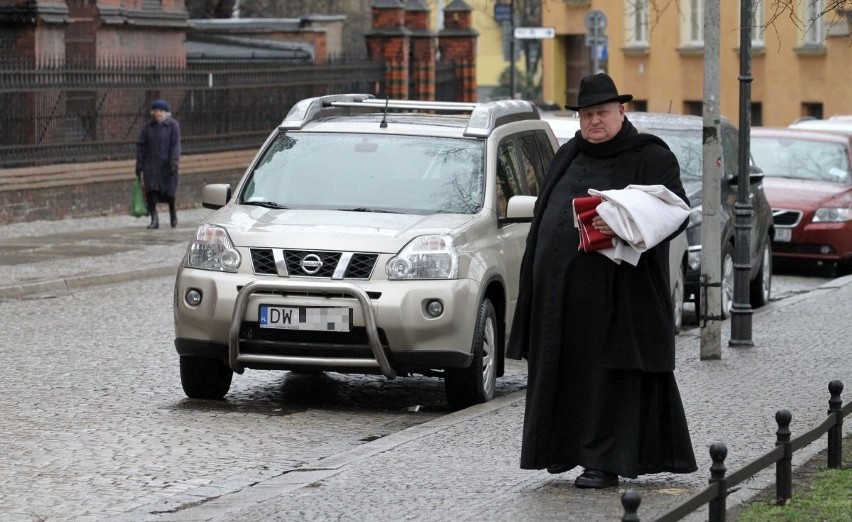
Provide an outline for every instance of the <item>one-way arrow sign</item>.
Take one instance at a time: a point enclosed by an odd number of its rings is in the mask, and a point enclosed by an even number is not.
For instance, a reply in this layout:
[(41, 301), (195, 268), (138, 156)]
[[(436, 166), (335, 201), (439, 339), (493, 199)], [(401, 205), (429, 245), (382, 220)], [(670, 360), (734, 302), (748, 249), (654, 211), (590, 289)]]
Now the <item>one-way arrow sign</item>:
[(517, 39), (550, 39), (555, 37), (555, 28), (551, 27), (516, 27), (514, 30), (514, 37)]

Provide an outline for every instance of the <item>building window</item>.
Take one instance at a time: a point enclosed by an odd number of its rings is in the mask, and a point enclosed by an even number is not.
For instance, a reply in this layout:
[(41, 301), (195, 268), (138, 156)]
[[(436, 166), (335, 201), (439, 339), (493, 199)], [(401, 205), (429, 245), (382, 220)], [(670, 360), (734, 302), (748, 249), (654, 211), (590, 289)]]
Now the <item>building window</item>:
[(805, 46), (820, 46), (824, 45), (825, 31), (824, 19), (826, 15), (824, 7), (824, 0), (807, 0), (804, 4), (805, 13), (803, 19), (804, 31), (802, 41)]
[(752, 17), (751, 34), (752, 48), (765, 48), (765, 0), (754, 0), (752, 6)]
[(684, 114), (688, 115), (703, 116), (703, 101), (684, 101)]
[(632, 47), (647, 47), (649, 38), (648, 33), (648, 0), (625, 0), (625, 15), (626, 45)]
[(694, 47), (703, 46), (703, 34), (704, 0), (682, 0), (682, 37), (686, 46)]
[(802, 102), (802, 109), (801, 113), (803, 117), (808, 117), (818, 119), (823, 119), (823, 107), (822, 103), (818, 102)]
[(751, 102), (751, 126), (763, 126), (763, 121), (762, 102)]
[(642, 100), (635, 99), (630, 102), (630, 107), (632, 112), (647, 112), (647, 100)]

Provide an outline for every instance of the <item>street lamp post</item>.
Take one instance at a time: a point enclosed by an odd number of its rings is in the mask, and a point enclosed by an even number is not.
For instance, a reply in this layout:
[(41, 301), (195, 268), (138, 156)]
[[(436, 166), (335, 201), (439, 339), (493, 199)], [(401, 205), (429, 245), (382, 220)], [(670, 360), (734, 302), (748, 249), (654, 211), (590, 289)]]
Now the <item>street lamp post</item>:
[(731, 333), (730, 346), (753, 346), (752, 335), (752, 310), (749, 299), (750, 247), (750, 232), (753, 215), (753, 207), (749, 199), (750, 167), (751, 89), (751, 46), (752, 0), (741, 0), (740, 33), (740, 59), (739, 136), (738, 183), (737, 199), (734, 207), (735, 217), (735, 236), (736, 246), (734, 262), (734, 299), (731, 311)]

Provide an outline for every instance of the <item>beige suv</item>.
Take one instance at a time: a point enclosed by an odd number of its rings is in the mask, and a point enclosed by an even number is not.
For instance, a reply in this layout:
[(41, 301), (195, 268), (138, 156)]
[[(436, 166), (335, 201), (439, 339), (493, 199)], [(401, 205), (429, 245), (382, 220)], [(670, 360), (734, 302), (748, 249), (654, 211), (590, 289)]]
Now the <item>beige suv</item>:
[(322, 96), (298, 102), (268, 139), (232, 193), (230, 185), (207, 185), (202, 193), (203, 206), (216, 209), (197, 230), (179, 270), (174, 293), (175, 340), (184, 392), (191, 398), (222, 398), (229, 390), (233, 372), (242, 373), (246, 369), (379, 373), (390, 379), (410, 374), (444, 377), (447, 400), (454, 409), (488, 401), (494, 396), (496, 377), (503, 375), (505, 343), (516, 303), (519, 269), (530, 219), (507, 218), (507, 209), (530, 206), (558, 142), (533, 105), (524, 101), (458, 103), (376, 99), (368, 94)]

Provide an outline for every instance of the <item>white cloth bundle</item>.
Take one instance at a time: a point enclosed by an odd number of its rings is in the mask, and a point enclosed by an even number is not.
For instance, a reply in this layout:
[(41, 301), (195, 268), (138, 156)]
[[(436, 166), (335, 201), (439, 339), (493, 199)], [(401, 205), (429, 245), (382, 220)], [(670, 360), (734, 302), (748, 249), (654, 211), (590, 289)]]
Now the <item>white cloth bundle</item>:
[(675, 232), (689, 215), (689, 206), (679, 197), (663, 185), (628, 185), (625, 189), (599, 191), (591, 188), (588, 194), (601, 196), (604, 200), (597, 208), (598, 214), (620, 239), (615, 247), (598, 251), (618, 263), (625, 261), (635, 266), (644, 251), (655, 246)]

